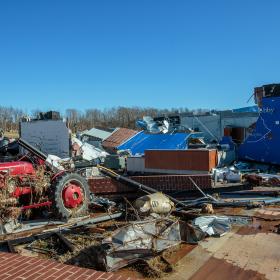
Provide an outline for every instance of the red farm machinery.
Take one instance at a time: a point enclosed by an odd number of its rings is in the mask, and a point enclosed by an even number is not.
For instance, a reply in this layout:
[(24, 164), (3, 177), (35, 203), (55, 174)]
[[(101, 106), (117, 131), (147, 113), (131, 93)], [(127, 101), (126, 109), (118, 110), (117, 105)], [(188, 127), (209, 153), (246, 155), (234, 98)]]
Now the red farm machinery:
[(10, 220), (15, 219), (22, 215), (23, 217), (31, 214), (39, 208), (55, 218), (66, 220), (70, 218), (83, 215), (87, 212), (90, 196), (89, 187), (86, 179), (75, 171), (75, 169), (67, 168), (63, 170), (58, 170), (51, 165), (46, 164), (47, 156), (36, 148), (20, 138), (17, 142), (26, 152), (19, 158), (15, 161), (0, 163), (0, 216), (2, 224)]

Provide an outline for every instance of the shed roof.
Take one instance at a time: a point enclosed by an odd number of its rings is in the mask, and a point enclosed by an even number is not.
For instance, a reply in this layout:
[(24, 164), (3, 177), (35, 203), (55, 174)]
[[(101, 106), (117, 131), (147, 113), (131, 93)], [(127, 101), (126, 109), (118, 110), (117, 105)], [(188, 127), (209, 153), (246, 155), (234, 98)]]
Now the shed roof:
[(157, 134), (153, 134), (142, 131), (132, 137), (124, 143), (116, 148), (119, 150), (131, 150), (132, 155), (139, 154), (144, 154), (145, 150), (155, 149), (170, 150), (168, 149), (175, 150), (180, 150), (187, 149), (188, 145), (187, 141), (189, 137), (196, 138), (198, 136), (194, 133), (176, 133), (168, 134), (170, 133), (162, 134), (163, 133)]
[(115, 148), (125, 142), (133, 136), (139, 132), (136, 131), (131, 129), (125, 128), (120, 128), (116, 130), (111, 134), (111, 135), (102, 142), (102, 146), (105, 148)]

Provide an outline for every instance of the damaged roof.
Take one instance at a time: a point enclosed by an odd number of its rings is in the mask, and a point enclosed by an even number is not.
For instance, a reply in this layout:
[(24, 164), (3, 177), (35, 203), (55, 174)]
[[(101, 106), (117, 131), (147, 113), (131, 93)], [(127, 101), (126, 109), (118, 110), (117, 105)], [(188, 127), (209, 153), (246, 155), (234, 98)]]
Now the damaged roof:
[(147, 133), (146, 131), (141, 131), (127, 141), (121, 145), (116, 148), (119, 150), (129, 150), (133, 155), (140, 154), (144, 154), (145, 150), (155, 149), (164, 150), (183, 150), (188, 148), (188, 142), (187, 144), (189, 138), (196, 138), (199, 136), (195, 133), (174, 133), (170, 134), (168, 133), (164, 134), (160, 133), (156, 134)]
[(107, 138), (102, 142), (102, 146), (105, 148), (116, 148), (120, 145), (125, 142), (133, 136), (137, 134), (138, 132), (134, 130), (125, 128), (118, 128)]

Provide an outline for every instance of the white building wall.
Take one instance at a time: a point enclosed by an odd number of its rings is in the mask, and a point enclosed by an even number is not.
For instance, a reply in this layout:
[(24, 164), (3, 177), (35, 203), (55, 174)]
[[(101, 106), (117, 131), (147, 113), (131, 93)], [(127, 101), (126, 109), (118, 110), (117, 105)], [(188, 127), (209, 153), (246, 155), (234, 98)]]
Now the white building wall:
[(182, 126), (194, 129), (198, 128), (202, 132), (204, 133), (205, 139), (209, 142), (213, 140), (220, 140), (224, 133), (224, 128), (228, 126), (237, 127), (245, 127), (245, 129), (257, 121), (258, 115), (256, 114), (246, 114), (248, 115), (235, 113), (227, 116), (222, 114), (213, 115), (197, 116), (181, 116), (181, 124)]

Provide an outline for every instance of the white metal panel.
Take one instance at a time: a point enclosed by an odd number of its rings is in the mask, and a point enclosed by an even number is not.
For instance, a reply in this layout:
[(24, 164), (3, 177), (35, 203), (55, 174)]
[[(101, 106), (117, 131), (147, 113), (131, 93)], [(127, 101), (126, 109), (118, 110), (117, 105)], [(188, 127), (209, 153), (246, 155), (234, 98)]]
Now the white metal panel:
[(127, 160), (127, 171), (130, 172), (135, 172), (144, 173), (145, 171), (145, 158), (143, 157), (128, 157)]
[(21, 138), (25, 140), (31, 144), (39, 149), (46, 154), (56, 155), (61, 158), (65, 158), (69, 157), (70, 153), (70, 149), (69, 132), (68, 128), (66, 127), (66, 123), (61, 120), (37, 120), (39, 121), (21, 122), (20, 129), (20, 134)]

